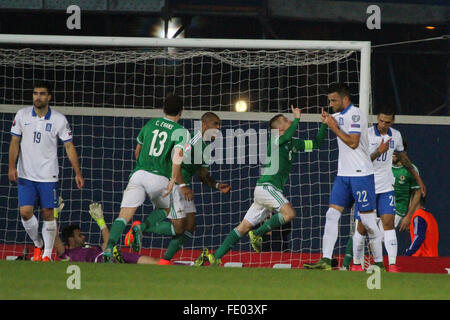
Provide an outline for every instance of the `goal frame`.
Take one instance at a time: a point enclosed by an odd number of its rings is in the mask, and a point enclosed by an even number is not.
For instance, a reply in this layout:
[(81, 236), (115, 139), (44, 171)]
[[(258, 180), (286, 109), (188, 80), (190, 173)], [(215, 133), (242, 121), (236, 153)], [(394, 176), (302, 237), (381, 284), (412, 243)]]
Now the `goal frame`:
[(272, 40), (250, 39), (216, 39), (194, 38), (177, 38), (169, 39), (163, 38), (129, 37), (80, 36), (42, 35), (8, 34), (0, 34), (0, 44), (17, 44), (78, 46), (111, 47), (158, 47), (191, 48), (242, 49), (283, 49), (328, 50), (354, 50), (360, 52), (359, 107), (366, 115), (368, 119), (370, 114), (371, 80), (370, 74), (371, 48), (371, 41), (338, 41), (316, 40)]

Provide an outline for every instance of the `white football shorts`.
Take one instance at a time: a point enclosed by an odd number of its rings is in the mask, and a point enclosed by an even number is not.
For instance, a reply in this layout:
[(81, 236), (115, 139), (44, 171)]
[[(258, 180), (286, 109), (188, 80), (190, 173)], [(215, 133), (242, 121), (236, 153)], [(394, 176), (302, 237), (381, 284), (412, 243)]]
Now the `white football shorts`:
[(254, 202), (248, 210), (244, 218), (246, 220), (250, 222), (254, 226), (262, 222), (273, 212), (278, 213), (281, 207), (285, 204), (289, 202), (279, 190), (270, 185), (264, 185), (262, 186), (256, 186), (254, 192)]
[(137, 208), (143, 204), (147, 195), (153, 204), (154, 208), (161, 209), (165, 209), (170, 207), (170, 197), (168, 196), (164, 198), (162, 196), (166, 193), (169, 181), (168, 178), (148, 172), (144, 170), (139, 170), (133, 173), (123, 194), (121, 205), (121, 207)]

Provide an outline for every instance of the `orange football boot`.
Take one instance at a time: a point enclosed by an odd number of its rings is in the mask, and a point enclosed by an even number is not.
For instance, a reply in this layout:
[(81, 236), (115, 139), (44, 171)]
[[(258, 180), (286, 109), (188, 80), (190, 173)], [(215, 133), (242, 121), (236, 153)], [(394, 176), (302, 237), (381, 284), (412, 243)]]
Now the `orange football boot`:
[(136, 225), (138, 225), (142, 223), (139, 221), (134, 221), (125, 237), (125, 246), (131, 246), (132, 242), (133, 242), (134, 238), (132, 231), (133, 227)]
[(33, 257), (33, 261), (42, 261), (42, 255), (43, 251), (42, 248), (36, 247), (34, 249)]

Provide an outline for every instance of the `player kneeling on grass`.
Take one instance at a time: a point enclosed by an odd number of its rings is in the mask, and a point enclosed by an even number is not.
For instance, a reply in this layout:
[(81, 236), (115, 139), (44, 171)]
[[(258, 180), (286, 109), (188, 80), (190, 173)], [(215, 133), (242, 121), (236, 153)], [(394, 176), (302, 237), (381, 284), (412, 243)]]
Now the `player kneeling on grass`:
[[(97, 203), (91, 203), (89, 207), (89, 212), (92, 217), (97, 223), (101, 231), (103, 242), (101, 246), (88, 246), (85, 241), (86, 237), (81, 231), (79, 225), (71, 225), (64, 227), (61, 234), (63, 241), (56, 234), (55, 243), (56, 253), (62, 261), (88, 262), (101, 263), (103, 262), (103, 251), (107, 244), (110, 234), (103, 217), (103, 212), (101, 204)], [(158, 259), (133, 253), (122, 253), (118, 247), (114, 247), (113, 252), (114, 260), (119, 263), (155, 264), (158, 262)], [(60, 197), (60, 205), (58, 209), (55, 209), (55, 218), (57, 218), (64, 205)]]
[[(283, 195), (282, 190), (288, 178), (292, 166), (293, 156), (297, 151), (309, 151), (320, 146), (324, 138), (326, 131), (326, 125), (322, 124), (317, 137), (313, 140), (304, 140), (293, 137), (298, 125), (301, 114), (301, 110), (292, 106), (291, 108), (295, 117), (294, 121), (290, 121), (284, 116), (280, 114), (272, 118), (269, 123), (270, 129), (275, 129), (279, 130), (279, 136), (272, 137), (274, 143), (271, 143), (268, 148), (268, 158), (270, 161), (266, 166), (263, 175), (258, 179), (254, 194), (254, 202), (247, 212), (241, 223), (228, 234), (223, 244), (213, 254), (209, 253), (208, 249), (204, 248), (202, 253), (194, 262), (194, 266), (201, 266), (208, 260), (211, 266), (216, 266), (220, 265), (222, 257), (238, 242), (240, 238), (248, 233), (253, 249), (257, 252), (261, 252), (262, 235), (273, 229), (278, 228), (282, 225), (289, 222), (294, 219), (296, 214), (294, 209), (287, 199)], [(264, 221), (272, 212), (276, 213), (260, 227), (252, 232), (251, 229), (256, 225)], [(274, 170), (274, 165), (278, 170)], [(271, 151), (272, 147), (276, 148)]]

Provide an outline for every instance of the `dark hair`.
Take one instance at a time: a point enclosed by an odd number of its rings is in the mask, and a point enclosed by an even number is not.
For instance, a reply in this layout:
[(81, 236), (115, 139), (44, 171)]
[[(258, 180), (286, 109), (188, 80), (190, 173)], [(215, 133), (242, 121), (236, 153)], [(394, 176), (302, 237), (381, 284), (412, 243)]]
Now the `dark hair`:
[(274, 124), (278, 121), (280, 117), (283, 117), (283, 114), (279, 114), (277, 115), (276, 115), (269, 120), (269, 127), (270, 129), (274, 129)]
[(201, 120), (202, 122), (214, 119), (220, 121), (220, 119), (218, 115), (213, 112), (207, 112), (202, 115)]
[(331, 94), (332, 93), (337, 92), (341, 98), (344, 98), (346, 95), (350, 100), (350, 90), (348, 86), (346, 84), (342, 83), (333, 83), (335, 84), (331, 84), (327, 89), (327, 94)]
[(41, 80), (38, 80), (33, 83), (33, 91), (36, 88), (46, 88), (49, 95), (51, 95), (52, 89), (52, 88), (49, 82)]
[(74, 232), (75, 230), (79, 230), (81, 228), (77, 225), (73, 225), (75, 224), (71, 225), (70, 225), (63, 228), (61, 234), (63, 242), (67, 245), (69, 245), (69, 238), (74, 236)]
[(395, 109), (391, 107), (387, 106), (384, 106), (378, 113), (378, 115), (382, 114), (390, 116), (392, 116), (392, 119), (395, 119)]
[(164, 105), (163, 110), (165, 114), (171, 116), (175, 116), (179, 114), (183, 109), (183, 101), (181, 97), (175, 94), (169, 93), (166, 98)]

